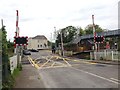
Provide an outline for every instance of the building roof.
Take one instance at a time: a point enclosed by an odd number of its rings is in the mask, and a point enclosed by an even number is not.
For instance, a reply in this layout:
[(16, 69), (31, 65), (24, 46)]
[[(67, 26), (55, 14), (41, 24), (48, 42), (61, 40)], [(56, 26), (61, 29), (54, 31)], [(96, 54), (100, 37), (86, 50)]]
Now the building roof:
[(79, 35), (78, 37), (77, 37), (70, 42), (69, 43), (69, 44), (73, 43), (71, 44), (78, 44), (76, 43), (80, 42), (81, 39)]
[(38, 35), (32, 38), (33, 39), (43, 39), (47, 40), (47, 38), (43, 35)]
[[(120, 34), (120, 29), (116, 29), (118, 30), (105, 31), (106, 32), (97, 33), (98, 36), (110, 37), (111, 36), (119, 36)], [(85, 40), (89, 39), (93, 39), (94, 38), (93, 34), (88, 34), (90, 35), (79, 36), (74, 39), (70, 42), (67, 44), (77, 44), (77, 43), (81, 41), (79, 40), (82, 40), (87, 39)], [(94, 42), (88, 41), (92, 44)]]

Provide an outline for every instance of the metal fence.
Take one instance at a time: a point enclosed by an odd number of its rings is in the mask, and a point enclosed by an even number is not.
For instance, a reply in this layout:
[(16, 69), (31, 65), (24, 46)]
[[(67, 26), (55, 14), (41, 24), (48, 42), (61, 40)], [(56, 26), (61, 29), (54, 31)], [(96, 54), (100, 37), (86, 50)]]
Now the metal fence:
[(119, 57), (120, 59), (120, 52), (119, 52), (116, 50), (102, 50), (98, 52), (91, 52), (90, 55), (91, 59), (104, 60), (109, 60), (116, 61), (120, 61)]

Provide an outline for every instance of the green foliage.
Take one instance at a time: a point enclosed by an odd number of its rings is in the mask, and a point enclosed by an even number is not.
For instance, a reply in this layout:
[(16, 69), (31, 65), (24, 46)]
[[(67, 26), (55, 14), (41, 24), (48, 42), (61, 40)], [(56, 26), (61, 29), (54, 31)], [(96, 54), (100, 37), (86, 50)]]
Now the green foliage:
[(77, 33), (76, 34), (77, 29), (76, 28), (72, 26), (68, 26), (67, 28), (66, 26), (66, 36), (63, 40), (63, 42), (67, 43), (74, 39), (74, 37), (75, 37)]
[(3, 84), (2, 82), (3, 89), (7, 89), (8, 90), (14, 86), (15, 80), (13, 76), (11, 75), (9, 75), (7, 79), (7, 82), (6, 80)]
[(57, 48), (61, 42), (61, 40), (60, 36), (61, 38), (60, 34), (59, 32), (57, 37), (56, 44)]
[(11, 40), (7, 41), (7, 47), (10, 48), (14, 48), (14, 43), (12, 42), (9, 41)]
[(15, 83), (15, 79), (20, 73), (19, 69), (17, 67), (13, 72), (13, 74), (8, 76), (7, 81), (3, 83), (3, 89), (9, 89), (14, 87)]
[(104, 58), (102, 57), (100, 57), (100, 60), (104, 60)]
[(2, 33), (2, 70), (3, 68), (2, 73), (2, 82), (3, 88), (5, 88), (9, 86), (10, 88), (12, 81), (11, 82), (12, 79), (10, 71), (10, 64), (7, 50), (8, 49), (7, 45), (7, 41), (6, 36), (7, 38), (7, 33), (5, 29), (5, 27), (4, 25), (1, 29)]
[(6, 40), (7, 34), (6, 36), (7, 33), (5, 29), (5, 25), (2, 29), (2, 52), (3, 50), (2, 54), (3, 58), (5, 55), (9, 55), (7, 53), (7, 38)]
[(80, 27), (76, 28), (79, 30), (79, 36), (85, 35), (85, 31)]
[(17, 68), (16, 68), (13, 73), (12, 76), (15, 78), (16, 77), (20, 74), (20, 70)]
[(54, 45), (55, 47), (55, 43), (51, 43), (53, 47)]
[[(85, 31), (86, 35), (89, 34), (93, 34), (93, 25), (90, 24), (86, 26)], [(98, 32), (103, 32), (103, 30), (99, 25), (95, 25), (95, 31)]]
[(50, 41), (47, 42), (49, 47), (50, 45), (51, 47), (51, 42)]
[[(80, 27), (68, 26), (62, 29), (57, 33), (57, 37), (56, 42), (58, 48), (59, 44), (61, 44), (61, 36), (60, 31), (62, 33), (63, 43), (65, 44), (73, 40), (77, 35), (78, 34), (80, 36), (86, 35), (89, 34), (93, 34), (93, 25), (89, 24), (90, 25), (87, 25), (85, 29), (83, 29)], [(105, 30), (103, 29), (98, 25), (96, 23), (95, 28), (95, 30), (97, 33), (102, 32)], [(79, 29), (79, 33), (76, 32), (78, 32)]]
[[(67, 43), (74, 39), (74, 37), (75, 37), (77, 33), (76, 34), (77, 29), (76, 28), (72, 26), (68, 26), (68, 27), (61, 29), (61, 31), (60, 32), (62, 33), (63, 43)], [(61, 37), (60, 33), (59, 33), (58, 33), (56, 42), (58, 46), (58, 43), (61, 43)]]
[(14, 43), (12, 42), (9, 41), (11, 40), (7, 41), (7, 49), (8, 47), (7, 51), (9, 56), (10, 57), (14, 55)]

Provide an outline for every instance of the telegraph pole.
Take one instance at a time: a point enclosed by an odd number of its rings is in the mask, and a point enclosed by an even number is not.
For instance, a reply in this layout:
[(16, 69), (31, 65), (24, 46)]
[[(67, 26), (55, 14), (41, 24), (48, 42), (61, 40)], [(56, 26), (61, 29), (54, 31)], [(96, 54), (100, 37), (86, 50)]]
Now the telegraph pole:
[[(93, 32), (94, 40), (95, 40), (96, 34), (94, 21), (94, 15), (92, 15), (93, 28)], [(97, 46), (96, 42), (94, 41), (94, 57), (96, 61), (96, 56)]]
[(64, 56), (64, 51), (63, 42), (62, 31), (60, 32), (61, 38), (61, 55)]
[(52, 48), (52, 32), (51, 34), (51, 50)]
[(78, 27), (77, 32), (77, 38), (79, 38), (80, 30)]
[(55, 39), (54, 38), (55, 42), (55, 49), (57, 47), (56, 42), (56, 27), (54, 27), (55, 32), (54, 33), (54, 37)]

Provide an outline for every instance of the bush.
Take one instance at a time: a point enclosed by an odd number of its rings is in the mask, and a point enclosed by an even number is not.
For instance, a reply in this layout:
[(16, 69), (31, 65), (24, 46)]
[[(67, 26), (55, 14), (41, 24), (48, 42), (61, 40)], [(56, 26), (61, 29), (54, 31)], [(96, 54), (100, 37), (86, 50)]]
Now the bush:
[(100, 57), (100, 60), (104, 60), (103, 57)]
[(8, 80), (3, 83), (2, 84), (3, 89), (7, 89), (5, 88), (9, 89), (13, 87), (15, 82), (15, 80), (13, 76), (11, 75), (9, 75), (8, 79), (6, 79)]
[(5, 89), (9, 90), (9, 89), (14, 87), (15, 83), (15, 78), (19, 75), (20, 71), (17, 67), (15, 70), (14, 70), (12, 75), (8, 75), (10, 76), (8, 77), (7, 81), (5, 81), (2, 85), (4, 90)]

